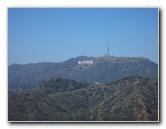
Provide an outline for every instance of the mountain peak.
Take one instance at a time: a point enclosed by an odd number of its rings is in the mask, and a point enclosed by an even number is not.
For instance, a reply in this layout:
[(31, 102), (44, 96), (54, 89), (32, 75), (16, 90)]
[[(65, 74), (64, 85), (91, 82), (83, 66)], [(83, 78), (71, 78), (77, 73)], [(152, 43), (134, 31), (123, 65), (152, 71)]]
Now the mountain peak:
[(36, 86), (35, 89), (43, 93), (44, 92), (46, 94), (61, 92), (70, 91), (85, 87), (86, 85), (87, 84), (83, 84), (70, 79), (58, 78), (50, 78), (52, 79), (48, 79), (39, 84), (39, 86)]

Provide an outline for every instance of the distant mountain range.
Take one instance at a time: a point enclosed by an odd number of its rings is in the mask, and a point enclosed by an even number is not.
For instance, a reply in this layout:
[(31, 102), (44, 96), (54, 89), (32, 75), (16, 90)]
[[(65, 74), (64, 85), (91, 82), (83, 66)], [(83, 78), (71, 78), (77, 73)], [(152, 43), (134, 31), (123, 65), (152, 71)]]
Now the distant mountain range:
[[(130, 76), (128, 75), (116, 81), (108, 83), (100, 83), (92, 84), (80, 83), (70, 79), (58, 78), (51, 78), (42, 82), (37, 86), (31, 89), (24, 90), (9, 94), (8, 109), (8, 120), (11, 121), (158, 121), (158, 80), (156, 79), (145, 78), (137, 76)], [(68, 60), (70, 61), (62, 63), (64, 68), (66, 68), (65, 64), (71, 62), (74, 64), (71, 67), (75, 69), (81, 67), (74, 63), (75, 59)], [(82, 69), (92, 69), (88, 67), (99, 67), (97, 62), (92, 66), (82, 66)], [(134, 59), (134, 62), (138, 62), (137, 66), (141, 65), (142, 59), (139, 63), (138, 59)], [(143, 64), (145, 63), (153, 63), (147, 60), (145, 60)], [(99, 60), (99, 64), (103, 61)], [(108, 60), (102, 60), (106, 62)], [(112, 62), (109, 59), (108, 62)], [(112, 67), (113, 63), (110, 64)]]
[(91, 57), (81, 56), (79, 57), (70, 59), (66, 61), (59, 63), (45, 63), (27, 64), (23, 65), (17, 64), (15, 64), (8, 66), (8, 85), (9, 90), (22, 89), (27, 89), (32, 88), (36, 86), (43, 81), (48, 79), (51, 78), (63, 78), (75, 80), (79, 82), (88, 83), (92, 84), (97, 82), (102, 83), (106, 83), (117, 80), (122, 77), (126, 75), (130, 75), (146, 77), (151, 78), (158, 78), (158, 65), (155, 63), (146, 58), (142, 57)]

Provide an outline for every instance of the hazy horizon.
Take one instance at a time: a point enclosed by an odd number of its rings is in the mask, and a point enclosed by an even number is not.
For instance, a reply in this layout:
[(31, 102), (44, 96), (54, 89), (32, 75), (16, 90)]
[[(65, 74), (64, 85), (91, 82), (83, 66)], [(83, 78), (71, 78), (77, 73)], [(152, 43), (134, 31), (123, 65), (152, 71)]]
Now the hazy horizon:
[(158, 8), (9, 8), (8, 11), (8, 65), (15, 64), (25, 64), (41, 62), (62, 62), (71, 58), (84, 55), (87, 56), (98, 57), (102, 57), (107, 51), (107, 45), (109, 39), (110, 51), (110, 55), (117, 57), (146, 57), (154, 62), (158, 64)]

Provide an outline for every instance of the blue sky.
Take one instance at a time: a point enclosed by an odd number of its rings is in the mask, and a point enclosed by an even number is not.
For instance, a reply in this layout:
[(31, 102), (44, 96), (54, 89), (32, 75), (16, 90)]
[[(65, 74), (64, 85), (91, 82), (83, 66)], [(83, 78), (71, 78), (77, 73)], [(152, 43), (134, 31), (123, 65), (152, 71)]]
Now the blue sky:
[(8, 11), (8, 65), (15, 63), (20, 64), (34, 63), (41, 62), (61, 62), (71, 58), (84, 55), (87, 56), (101, 57), (106, 53), (108, 40), (110, 45), (110, 54), (119, 57), (119, 56), (134, 57), (146, 57), (153, 61), (157, 63), (158, 61), (158, 9), (156, 8), (114, 8), (9, 8)]

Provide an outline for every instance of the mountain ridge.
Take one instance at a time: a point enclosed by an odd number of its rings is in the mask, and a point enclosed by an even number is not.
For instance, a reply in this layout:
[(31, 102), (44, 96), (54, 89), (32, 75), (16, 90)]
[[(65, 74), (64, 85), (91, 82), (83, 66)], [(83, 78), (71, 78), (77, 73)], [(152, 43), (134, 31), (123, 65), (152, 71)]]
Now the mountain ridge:
[[(158, 65), (147, 58), (143, 57), (93, 57), (79, 56), (81, 57), (72, 58), (63, 62), (59, 63), (46, 62), (42, 63), (37, 63), (21, 65), (14, 64), (9, 66), (8, 74), (9, 84), (9, 89), (19, 89), (17, 88), (25, 89), (32, 88), (40, 83), (44, 80), (46, 80), (50, 78), (60, 78), (60, 77), (68, 79), (72, 79), (81, 82), (89, 83), (93, 83), (97, 82), (104, 83), (116, 80), (124, 76), (125, 75), (133, 75), (147, 77), (154, 78), (158, 78)], [(91, 64), (78, 64), (78, 61), (93, 61), (93, 63)]]

